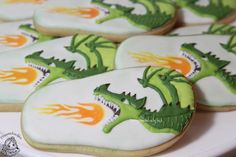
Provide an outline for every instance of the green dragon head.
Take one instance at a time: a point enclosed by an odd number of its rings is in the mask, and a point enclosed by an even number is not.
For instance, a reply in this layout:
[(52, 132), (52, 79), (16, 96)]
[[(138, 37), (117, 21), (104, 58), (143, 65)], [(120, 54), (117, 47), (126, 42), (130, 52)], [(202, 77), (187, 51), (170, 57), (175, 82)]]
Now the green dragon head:
[(31, 37), (33, 41), (33, 42), (38, 43), (39, 43), (50, 40), (57, 38), (59, 37), (57, 37), (51, 36), (43, 34), (42, 34), (39, 32), (34, 28), (33, 28), (31, 24), (23, 24), (19, 26), (19, 29), (25, 31), (25, 34)]
[(236, 5), (235, 0), (209, 0), (207, 5), (203, 5), (199, 4), (199, 1), (201, 0), (176, 0), (177, 5), (178, 5), (181, 7), (189, 9), (193, 13), (202, 17), (207, 17), (211, 18), (216, 21), (219, 20), (220, 20), (228, 16), (233, 13), (236, 7)]
[(103, 73), (114, 68), (114, 61), (116, 50), (116, 45), (110, 41), (98, 36), (94, 35), (74, 35), (71, 41), (71, 45), (64, 48), (70, 53), (78, 54), (86, 60), (87, 67), (84, 69), (80, 69), (75, 67), (76, 60), (67, 61), (64, 59), (60, 60), (55, 58), (56, 57), (45, 58), (40, 55), (44, 52), (42, 51), (36, 52), (32, 54), (25, 57), (25, 61), (30, 66), (39, 70), (43, 73), (43, 77), (38, 80), (37, 84), (37, 88), (40, 88), (59, 78), (68, 80), (84, 78), (90, 76), (98, 74)]
[(28, 63), (29, 66), (34, 68), (42, 72), (43, 76), (40, 78), (36, 84), (37, 88), (40, 88), (59, 78), (62, 78), (67, 79), (67, 78), (64, 73), (66, 71), (72, 69), (77, 70), (79, 70), (74, 68), (75, 61), (70, 61), (66, 62), (66, 60), (61, 60), (53, 58), (55, 57), (48, 58), (48, 59), (41, 56), (41, 55), (43, 52), (44, 51), (39, 51), (25, 57), (25, 62)]
[(204, 53), (196, 48), (195, 47), (196, 43), (185, 43), (181, 45), (181, 50), (183, 51), (183, 55), (192, 62), (194, 63), (195, 67), (194, 72), (195, 70), (195, 74), (194, 76), (190, 76), (188, 77), (192, 80), (191, 81), (195, 82), (202, 78), (215, 75), (215, 72), (223, 68), (229, 64), (230, 63), (229, 61), (221, 60), (211, 52), (205, 53)]
[(109, 91), (108, 88), (110, 84), (105, 84), (100, 86), (94, 90), (95, 99), (112, 110), (114, 114), (108, 121), (105, 125), (103, 129), (103, 130), (105, 133), (109, 133), (113, 128), (122, 122), (131, 119), (138, 119), (138, 117), (142, 109), (146, 102), (146, 97), (139, 99), (136, 98), (136, 95), (131, 96), (131, 94), (130, 93), (126, 94), (125, 93), (117, 94)]
[(196, 48), (195, 47), (196, 43), (189, 43), (191, 44), (184, 43), (186, 44), (182, 44), (181, 49), (184, 53), (182, 54), (188, 59), (196, 64), (195, 68), (196, 72), (196, 73), (188, 78), (194, 83), (195, 83), (199, 80), (205, 78), (205, 77), (214, 76), (224, 83), (223, 84), (233, 93), (236, 94), (236, 75), (232, 74), (224, 68), (232, 62), (226, 60), (222, 60), (218, 57), (210, 52), (205, 53)]
[(110, 84), (105, 84), (98, 87), (94, 90), (95, 99), (113, 111), (113, 115), (107, 122), (103, 128), (103, 132), (107, 133), (111, 132), (114, 127), (125, 121), (130, 120), (136, 120), (140, 122), (143, 126), (151, 132), (176, 133), (180, 132), (186, 125), (188, 121), (191, 117), (194, 110), (194, 101), (192, 89), (191, 85), (188, 82), (182, 75), (172, 70), (163, 68), (151, 67), (147, 67), (143, 74), (143, 78), (137, 81), (145, 88), (151, 88), (162, 98), (163, 102), (162, 106), (159, 111), (152, 111), (146, 106), (147, 97), (137, 99), (135, 95), (131, 95), (131, 93), (126, 94), (125, 92), (119, 94), (109, 91), (108, 88)]

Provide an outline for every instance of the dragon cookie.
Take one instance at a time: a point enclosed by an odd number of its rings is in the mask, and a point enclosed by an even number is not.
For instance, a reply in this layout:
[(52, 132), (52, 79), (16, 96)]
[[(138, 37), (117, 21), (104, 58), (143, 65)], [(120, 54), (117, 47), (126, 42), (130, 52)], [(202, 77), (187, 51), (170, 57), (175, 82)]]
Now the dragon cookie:
[(46, 34), (63, 36), (67, 35), (71, 35), (77, 33), (93, 33), (104, 36), (109, 39), (116, 41), (120, 41), (130, 36), (138, 34), (163, 34), (170, 30), (175, 23), (176, 19), (176, 9), (172, 2), (165, 0), (156, 1), (150, 0), (103, 0), (61, 0), (59, 1), (54, 1), (44, 4), (41, 8), (37, 9), (34, 15), (34, 19), (35, 27), (41, 32)]
[(57, 39), (14, 51), (10, 51), (0, 54), (0, 111), (18, 111), (21, 109), (22, 105), (30, 93), (51, 83), (65, 80), (78, 79), (105, 72), (114, 69), (114, 58), (116, 51), (116, 45), (111, 42), (110, 41), (95, 35), (74, 35), (76, 36)]
[(194, 97), (191, 84), (183, 75), (171, 69), (152, 67), (133, 68), (122, 70), (118, 70), (83, 79), (68, 81), (50, 85), (35, 92), (28, 98), (23, 109), (22, 120), (22, 130), (25, 140), (34, 147), (45, 150), (60, 152), (72, 152), (96, 155), (99, 156), (114, 156), (146, 156), (154, 154), (168, 148), (180, 139), (185, 132), (193, 116), (195, 110), (194, 101)]
[(37, 8), (45, 2), (49, 0), (0, 0), (0, 21), (16, 21), (20, 20), (31, 19), (33, 15), (35, 9)]
[(217, 24), (211, 24), (213, 25), (207, 25), (195, 26), (191, 26), (181, 27), (176, 29), (171, 32), (170, 33), (171, 36), (176, 36), (181, 35), (179, 36), (186, 35), (194, 35), (207, 34), (224, 35), (236, 35), (236, 25)]
[(201, 35), (197, 36), (168, 37), (148, 36), (139, 36), (128, 39), (122, 43), (117, 51), (116, 62), (116, 68), (120, 69), (123, 68), (141, 66), (150, 65), (154, 66), (167, 67), (177, 70), (186, 76), (194, 85), (194, 89), (196, 92), (196, 100), (200, 109), (215, 111), (228, 111), (236, 109), (236, 42), (236, 37), (212, 35)]
[(180, 23), (188, 25), (198, 24), (202, 24), (218, 22), (225, 23), (229, 23), (235, 20), (236, 18), (236, 1), (234, 0), (175, 0), (177, 5), (181, 8), (179, 15), (180, 15), (181, 22)]
[(0, 52), (9, 51), (7, 50), (12, 50), (28, 46), (33, 44), (42, 42), (54, 39), (55, 37), (44, 35), (36, 31), (32, 26), (32, 22), (30, 21), (23, 21), (19, 22), (15, 22), (5, 23), (0, 24)]

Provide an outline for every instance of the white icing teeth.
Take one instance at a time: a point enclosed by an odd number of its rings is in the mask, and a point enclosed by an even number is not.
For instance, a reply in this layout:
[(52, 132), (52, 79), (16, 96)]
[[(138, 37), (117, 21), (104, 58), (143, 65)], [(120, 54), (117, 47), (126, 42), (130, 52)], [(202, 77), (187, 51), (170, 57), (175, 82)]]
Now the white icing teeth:
[(41, 71), (44, 73), (48, 72), (50, 71), (46, 68), (39, 65), (33, 64), (31, 63), (27, 64), (31, 67), (32, 67)]
[(112, 110), (114, 114), (111, 118), (109, 118), (105, 124), (106, 125), (110, 123), (118, 118), (120, 114), (120, 110), (119, 106), (118, 106), (115, 104), (111, 102), (106, 101), (102, 96), (99, 96), (95, 95), (95, 100), (102, 103), (102, 104), (106, 106)]
[(46, 68), (39, 65), (33, 64), (31, 63), (27, 64), (31, 67), (32, 67), (39, 70), (43, 73), (43, 76), (35, 83), (34, 87), (36, 87), (41, 83), (50, 75), (50, 71)]
[(112, 117), (108, 119), (105, 123), (105, 125), (107, 125), (115, 120), (120, 116), (117, 115), (113, 115)]
[(201, 67), (200, 63), (191, 55), (187, 52), (183, 51), (182, 52), (182, 56), (183, 56), (189, 60), (193, 65), (193, 70), (192, 68), (191, 72), (188, 73), (186, 77), (190, 78), (194, 76), (195, 75), (200, 71)]
[(42, 82), (49, 76), (49, 73), (47, 73), (37, 81), (34, 86), (36, 87)]

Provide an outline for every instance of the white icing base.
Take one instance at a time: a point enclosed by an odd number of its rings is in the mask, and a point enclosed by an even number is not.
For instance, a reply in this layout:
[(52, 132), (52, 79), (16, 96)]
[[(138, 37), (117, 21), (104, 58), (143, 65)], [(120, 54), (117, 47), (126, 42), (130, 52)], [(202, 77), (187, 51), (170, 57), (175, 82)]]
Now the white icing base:
[[(190, 24), (203, 24), (210, 23), (214, 22), (214, 20), (208, 17), (204, 17), (197, 14), (193, 12), (188, 8), (181, 8), (180, 12), (179, 10), (179, 15), (181, 18), (181, 20), (183, 23), (188, 25), (188, 24), (192, 25)], [(204, 6), (204, 5), (208, 5), (209, 1), (210, 0), (199, 0), (196, 4)]]
[(39, 4), (25, 3), (21, 3), (11, 4), (4, 2), (7, 0), (0, 0), (0, 20), (7, 21), (12, 21), (28, 19), (32, 18), (35, 9), (36, 9), (41, 5)]
[(214, 20), (208, 17), (205, 17), (199, 16), (195, 14), (189, 10), (185, 8), (183, 8), (179, 11), (179, 15), (181, 19), (181, 20), (183, 23), (188, 25), (195, 24), (204, 24), (213, 23), (214, 21)]
[[(229, 36), (205, 35), (201, 35), (197, 36), (173, 37), (149, 36), (139, 36), (133, 37), (123, 42), (118, 49), (117, 54), (116, 61), (116, 65), (117, 69), (120, 69), (130, 67), (145, 66), (151, 63), (140, 63), (135, 60), (128, 52), (136, 53), (149, 52), (163, 56), (173, 56), (177, 55), (177, 56), (181, 55), (180, 46), (184, 43), (198, 43), (195, 47), (205, 53), (207, 52), (211, 52), (217, 56), (222, 60), (232, 61), (231, 63), (224, 68), (236, 75), (236, 55), (232, 53), (227, 52), (224, 48), (221, 47), (220, 43), (225, 43), (229, 40)], [(229, 89), (225, 87), (221, 81), (219, 82), (217, 78), (213, 77), (208, 77), (210, 78), (205, 78), (199, 81), (195, 85), (200, 89), (197, 97), (198, 97), (197, 101), (202, 104), (213, 106), (236, 105), (236, 95), (232, 93)]]
[[(13, 22), (8, 23), (4, 23), (0, 24), (0, 53), (5, 51), (12, 50), (20, 48), (33, 44), (33, 39), (30, 37), (31, 33), (29, 33), (19, 29), (19, 26), (23, 24), (32, 24), (32, 21), (28, 20), (27, 21)], [(3, 40), (3, 37), (7, 35), (23, 35), (26, 37), (27, 37), (27, 43), (19, 47), (15, 47), (9, 46), (6, 45), (1, 43), (1, 40)], [(29, 36), (24, 35), (26, 33), (26, 34), (29, 35)]]
[[(55, 39), (55, 40), (42, 43), (38, 44), (25, 48), (19, 49), (20, 50), (8, 51), (0, 54), (0, 70), (10, 70), (13, 68), (26, 67), (30, 67), (25, 62), (25, 56), (26, 56), (35, 52), (39, 51), (44, 50), (43, 54), (40, 55), (44, 57), (49, 58), (55, 55), (55, 58), (62, 59), (71, 60), (75, 60), (77, 61), (75, 65), (83, 69), (86, 67), (86, 63), (85, 59), (80, 55), (81, 54), (68, 52), (64, 47), (64, 46), (68, 46), (70, 45), (71, 37), (65, 37), (67, 38)], [(30, 93), (35, 89), (34, 85), (37, 81), (38, 81), (39, 77), (35, 82), (34, 84), (29, 85), (18, 85), (6, 82), (0, 81), (0, 104), (7, 103), (11, 104), (14, 103), (23, 103)], [(40, 71), (39, 73), (40, 77), (42, 74)], [(56, 82), (59, 81), (58, 79)]]
[[(82, 18), (78, 16), (74, 16), (56, 13), (51, 13), (47, 10), (58, 7), (80, 8), (87, 7), (96, 7), (101, 8), (98, 6), (93, 5), (95, 4), (91, 4), (91, 0), (59, 0), (61, 1), (56, 1), (47, 3), (42, 7), (35, 12), (34, 20), (40, 27), (52, 29), (54, 28), (56, 29), (77, 31), (79, 30), (82, 31), (94, 32), (101, 33), (119, 35), (123, 35), (146, 32), (144, 30), (134, 26), (127, 21), (127, 20), (123, 18), (113, 19), (105, 22), (101, 24), (96, 24), (96, 20), (101, 18), (102, 17), (106, 16), (104, 12), (100, 12), (100, 15), (94, 19), (88, 19)], [(134, 13), (138, 13), (143, 14), (145, 13), (145, 8), (141, 5), (134, 5), (130, 2), (127, 0), (114, 0), (106, 0), (105, 2), (117, 4), (118, 3), (122, 4), (122, 5), (130, 7), (131, 6), (135, 7)]]
[(51, 104), (65, 104), (74, 106), (78, 103), (94, 103), (101, 104), (94, 100), (93, 90), (100, 85), (110, 83), (109, 91), (116, 93), (122, 93), (123, 91), (130, 92), (133, 94), (137, 94), (137, 98), (141, 98), (147, 95), (147, 106), (153, 110), (155, 109), (159, 110), (163, 104), (157, 92), (149, 88), (143, 88), (141, 84), (138, 83), (137, 78), (142, 78), (143, 74), (145, 68), (133, 69), (119, 70), (78, 80), (68, 81), (51, 85), (41, 89), (33, 93), (26, 102), (23, 110), (22, 125), (24, 132), (30, 139), (37, 143), (48, 144), (78, 145), (100, 147), (125, 150), (136, 150), (148, 148), (160, 145), (174, 138), (177, 135), (169, 133), (152, 133), (145, 128), (141, 123), (136, 120), (127, 120), (114, 127), (112, 131), (107, 134), (102, 131), (104, 123), (113, 115), (113, 112), (108, 108), (104, 106), (105, 112), (105, 117), (99, 124), (92, 126), (87, 126), (79, 123), (74, 120), (64, 117), (60, 117), (53, 115), (45, 115), (39, 114), (39, 111), (35, 108), (41, 108)]
[(207, 32), (209, 27), (211, 26), (209, 25), (203, 25), (199, 26), (192, 26), (180, 27), (175, 29), (168, 34), (186, 35), (199, 35), (204, 33), (202, 32)]
[[(175, 29), (169, 33), (171, 35), (174, 34), (172, 35), (176, 34), (180, 36), (189, 35), (199, 35), (204, 33), (207, 32), (211, 25), (198, 25), (196, 26), (192, 26), (180, 27)], [(229, 25), (236, 26), (236, 21), (232, 23)]]

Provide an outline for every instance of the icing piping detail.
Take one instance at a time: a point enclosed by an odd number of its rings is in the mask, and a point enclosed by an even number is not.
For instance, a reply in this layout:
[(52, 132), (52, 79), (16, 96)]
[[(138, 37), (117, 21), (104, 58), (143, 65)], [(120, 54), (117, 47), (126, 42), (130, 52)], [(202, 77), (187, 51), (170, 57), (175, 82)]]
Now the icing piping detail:
[[(120, 94), (114, 93), (108, 90), (109, 84), (105, 84), (98, 87), (94, 90), (95, 99), (103, 104), (112, 110), (114, 114), (108, 121), (103, 128), (104, 133), (109, 133), (118, 125), (123, 122), (131, 119), (136, 120), (143, 124), (144, 127), (151, 132), (158, 133), (174, 133), (176, 134), (180, 132), (184, 129), (192, 115), (194, 111), (193, 102), (193, 98), (187, 102), (183, 100), (184, 92), (180, 86), (184, 87), (191, 88), (184, 76), (173, 70), (161, 68), (147, 67), (144, 72), (142, 79), (138, 79), (138, 82), (145, 88), (150, 88), (156, 91), (160, 95), (162, 99), (164, 104), (159, 111), (152, 111), (145, 107), (146, 103), (147, 97), (145, 97), (138, 99), (136, 98), (136, 94), (132, 96), (131, 93), (126, 94), (125, 92)], [(188, 91), (187, 94), (191, 94)], [(182, 103), (188, 103), (187, 105)]]
[(54, 57), (46, 58), (42, 57), (41, 55), (44, 51), (39, 51), (29, 55), (25, 57), (25, 61), (29, 66), (38, 70), (42, 71), (43, 76), (36, 84), (37, 88), (40, 88), (60, 78), (62, 79), (69, 80), (82, 78), (102, 73), (114, 69), (114, 58), (116, 50), (116, 45), (109, 41), (99, 37), (93, 35), (89, 35), (83, 36), (75, 35), (72, 39), (70, 46), (65, 47), (69, 52), (81, 54), (86, 60), (87, 64), (87, 68), (85, 69), (76, 68), (75, 66), (76, 60), (67, 61), (64, 59), (61, 60)]
[(165, 57), (154, 54), (150, 52), (136, 53), (130, 53), (132, 52), (128, 53), (140, 63), (149, 63), (149, 65), (155, 66), (159, 66), (174, 69), (185, 75), (188, 75), (192, 70), (191, 64), (189, 61), (182, 57), (173, 56), (169, 56)]
[(228, 44), (222, 44), (221, 42), (221, 46), (229, 52), (235, 54), (236, 54), (236, 35), (233, 35), (229, 40), (227, 43)]
[[(164, 11), (161, 11), (161, 10), (157, 1), (153, 0), (145, 1), (147, 0), (129, 0), (135, 4), (139, 4), (144, 6), (146, 10), (146, 14), (140, 15), (133, 13), (134, 8), (132, 7), (128, 7), (117, 4), (109, 4), (105, 2), (103, 1), (105, 0), (92, 0), (92, 3), (102, 8), (106, 9), (109, 13), (104, 17), (97, 20), (96, 19), (96, 23), (100, 24), (113, 19), (120, 18), (124, 18), (130, 23), (135, 26), (145, 30), (150, 30), (161, 26), (165, 24), (169, 21), (170, 21), (173, 16), (172, 14), (169, 14)], [(172, 3), (164, 1), (160, 1), (160, 3), (164, 3), (161, 5), (166, 5), (171, 6), (173, 10), (175, 9)]]
[(20, 85), (27, 85), (31, 84), (36, 80), (38, 75), (37, 71), (32, 68), (28, 67), (24, 67), (20, 68), (14, 68), (11, 70), (0, 70), (0, 82), (7, 82)]
[(73, 16), (77, 16), (83, 18), (92, 19), (98, 17), (100, 13), (98, 9), (96, 8), (83, 8), (79, 7), (77, 8), (61, 7), (55, 7), (57, 8), (53, 8), (49, 10), (50, 12), (55, 13), (64, 14)]
[(92, 103), (79, 103), (75, 106), (74, 106), (63, 104), (56, 104), (48, 105), (45, 107), (41, 108), (37, 108), (35, 109), (40, 111), (40, 114), (49, 115), (54, 115), (60, 117), (64, 117), (68, 119), (74, 120), (79, 123), (82, 124), (92, 126), (98, 124), (104, 117), (104, 109), (100, 105)]
[[(176, 0), (176, 2), (180, 7), (187, 8), (195, 14), (201, 16), (203, 16), (211, 18), (215, 20), (216, 21), (222, 19), (232, 13), (233, 13), (234, 9), (235, 8), (231, 8), (232, 6), (233, 5), (225, 4), (227, 3), (223, 0), (209, 0), (209, 4), (204, 6), (205, 5), (200, 5), (196, 3), (200, 0)], [(235, 3), (235, 0), (232, 0), (232, 4)]]
[(10, 35), (6, 35), (0, 36), (0, 44), (5, 45), (11, 47), (21, 47), (27, 43), (28, 41), (27, 37), (23, 35), (19, 35), (21, 34), (17, 35), (12, 34)]
[(45, 0), (5, 0), (5, 3), (13, 4), (26, 3), (37, 4), (41, 4), (45, 2)]
[(19, 26), (19, 29), (25, 31), (24, 33), (23, 31), (23, 34), (32, 38), (33, 42), (38, 43), (39, 43), (50, 40), (57, 38), (58, 38), (58, 37), (46, 35), (42, 34), (39, 32), (34, 28), (33, 28), (31, 24), (23, 24)]
[(205, 34), (210, 34), (225, 35), (236, 35), (236, 27), (234, 26), (222, 24), (213, 24), (209, 27), (207, 32), (202, 32)]
[(30, 43), (38, 43), (50, 40), (57, 38), (57, 37), (50, 36), (39, 33), (36, 29), (32, 28), (32, 25), (30, 24), (24, 24), (19, 26), (19, 29), (23, 31), (18, 34), (9, 34), (0, 36), (0, 44), (11, 47), (16, 47), (14, 48), (22, 47)]
[(232, 75), (231, 72), (227, 72), (226, 69), (224, 69), (226, 66), (230, 64), (230, 61), (222, 60), (215, 55), (210, 52), (206, 53), (204, 53), (196, 48), (195, 47), (196, 43), (192, 43), (188, 44), (184, 43), (186, 44), (182, 44), (181, 49), (183, 51), (189, 54), (199, 62), (201, 66), (199, 71), (197, 74), (190, 78), (191, 81), (195, 83), (196, 82), (199, 80), (209, 76), (214, 76), (223, 82), (223, 83), (232, 93), (236, 94), (236, 75)]

